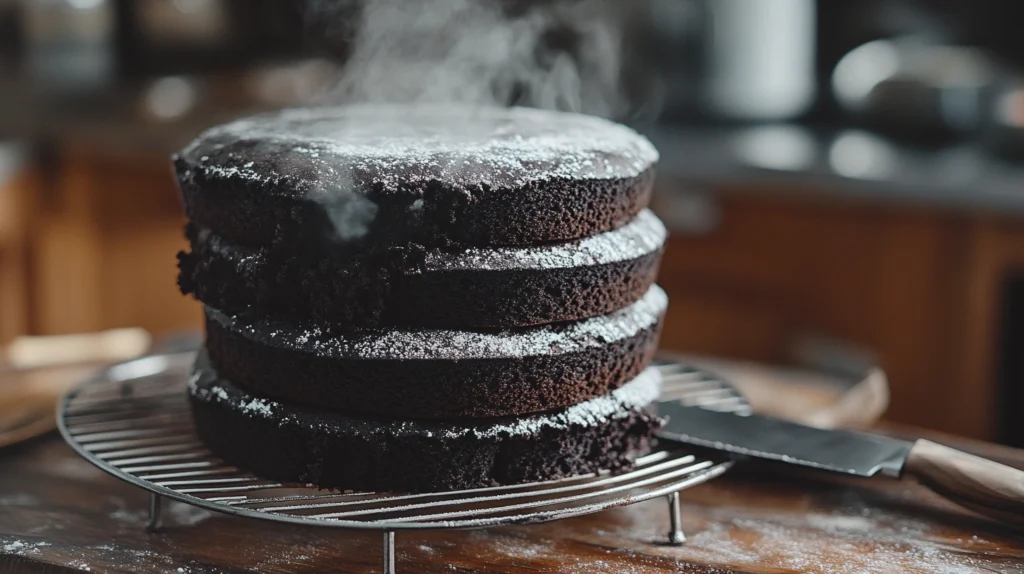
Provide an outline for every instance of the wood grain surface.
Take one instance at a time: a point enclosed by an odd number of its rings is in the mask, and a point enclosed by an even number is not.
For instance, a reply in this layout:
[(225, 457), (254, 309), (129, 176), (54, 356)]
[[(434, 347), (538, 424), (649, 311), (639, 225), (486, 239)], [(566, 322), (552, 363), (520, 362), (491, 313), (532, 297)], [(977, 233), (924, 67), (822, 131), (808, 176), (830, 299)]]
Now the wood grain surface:
[[(399, 573), (499, 572), (627, 572), (872, 573), (909, 572), (959, 574), (974, 572), (1020, 572), (1024, 566), (1024, 538), (1019, 533), (952, 505), (918, 484), (883, 480), (822, 482), (820, 474), (793, 475), (774, 466), (743, 464), (724, 477), (683, 493), (684, 526), (689, 539), (684, 547), (663, 544), (667, 528), (667, 504), (659, 500), (556, 523), (467, 531), (401, 532), (396, 536)], [(376, 572), (381, 564), (381, 534), (272, 524), (243, 518), (223, 516), (175, 503), (168, 506), (164, 532), (145, 532), (147, 494), (106, 475), (75, 455), (53, 435), (0, 453), (0, 573), (77, 571), (150, 573), (267, 572)], [(981, 453), (1021, 467), (1024, 460), (1016, 451), (1000, 449)]]
[(934, 491), (956, 502), (981, 513), (1017, 525), (1024, 527), (1024, 472), (1012, 467), (956, 450), (928, 440), (922, 439), (915, 442), (909, 453), (905, 466), (905, 473), (916, 478)]

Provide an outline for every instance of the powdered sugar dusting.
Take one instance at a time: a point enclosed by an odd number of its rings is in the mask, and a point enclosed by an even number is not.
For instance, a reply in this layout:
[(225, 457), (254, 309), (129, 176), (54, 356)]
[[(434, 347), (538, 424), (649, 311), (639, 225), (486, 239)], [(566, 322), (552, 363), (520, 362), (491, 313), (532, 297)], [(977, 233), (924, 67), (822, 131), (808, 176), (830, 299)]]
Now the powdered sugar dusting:
[(220, 399), (220, 400), (227, 401), (229, 397), (227, 393), (224, 388), (218, 387), (213, 387), (210, 391)]
[(495, 332), (486, 332), (422, 329), (418, 330), (376, 329), (340, 334), (330, 332), (315, 324), (304, 325), (269, 319), (248, 322), (239, 317), (230, 317), (207, 306), (206, 313), (211, 319), (253, 341), (297, 351), (339, 358), (396, 360), (401, 359), (485, 359), (564, 354), (602, 346), (634, 336), (658, 323), (667, 308), (668, 298), (661, 288), (655, 285), (633, 305), (610, 314), (563, 325), (550, 325)]
[(756, 567), (788, 572), (793, 571), (821, 574), (883, 574), (907, 572), (937, 574), (967, 574), (992, 571), (973, 563), (971, 556), (961, 556), (931, 539), (931, 524), (865, 506), (861, 510), (838, 509), (832, 514), (815, 513), (808, 516), (728, 517), (734, 512), (727, 508), (709, 510), (713, 518), (691, 535), (681, 554), (687, 560), (702, 563), (720, 564), (741, 569)]
[(188, 380), (187, 385), (190, 390), (194, 392), (196, 389), (200, 379), (200, 374), (193, 372), (190, 376)]
[[(573, 426), (582, 427), (596, 426), (610, 419), (629, 415), (629, 411), (644, 407), (654, 402), (661, 393), (661, 377), (657, 369), (649, 368), (627, 384), (608, 394), (569, 407), (563, 410), (548, 414), (522, 417), (491, 425), (467, 426), (454, 425), (441, 428), (440, 434), (449, 438), (459, 438), (467, 435), (482, 439), (508, 436), (530, 436), (540, 434), (545, 428), (562, 429)], [(403, 430), (417, 432), (415, 428)], [(400, 430), (397, 434), (403, 434)]]
[(17, 539), (0, 539), (0, 544), (4, 554), (22, 556), (26, 556), (38, 553), (40, 549), (49, 546), (49, 543), (41, 540), (29, 541)]
[[(620, 228), (579, 240), (538, 246), (523, 247), (471, 248), (457, 251), (434, 249), (425, 251), (423, 267), (415, 266), (405, 270), (408, 275), (442, 271), (537, 270), (565, 269), (612, 264), (640, 258), (655, 252), (662, 247), (667, 236), (667, 230), (659, 219), (649, 210), (644, 210), (628, 224)], [(241, 272), (251, 271), (262, 263), (261, 250), (233, 244), (204, 228), (199, 231), (198, 240), (215, 253), (229, 261)]]
[(273, 404), (259, 398), (253, 398), (252, 400), (242, 405), (242, 409), (246, 412), (266, 417), (269, 417), (273, 415)]
[(177, 502), (172, 502), (168, 507), (168, 513), (174, 524), (182, 526), (193, 526), (202, 522), (213, 516), (211, 511), (188, 504)]
[(291, 109), (238, 120), (207, 131), (180, 153), (179, 158), (208, 178), (276, 184), (287, 181), (291, 190), (303, 195), (320, 194), (322, 200), (369, 185), (385, 193), (414, 189), (423, 193), (422, 183), (433, 181), (459, 189), (486, 187), (493, 189), (513, 188), (546, 181), (577, 178), (610, 179), (637, 177), (657, 161), (658, 153), (648, 140), (628, 128), (596, 117), (535, 109), (437, 105), (366, 104), (337, 107)]
[[(248, 413), (252, 402), (257, 401), (279, 415), (283, 425), (313, 417), (318, 425), (344, 425), (347, 431), (366, 436), (387, 436), (396, 437), (414, 435), (423, 437), (493, 439), (511, 436), (533, 436), (546, 430), (596, 426), (613, 419), (628, 416), (633, 411), (646, 407), (656, 401), (661, 391), (661, 374), (654, 368), (648, 368), (631, 381), (610, 393), (554, 412), (488, 421), (474, 424), (470, 422), (449, 422), (443, 423), (407, 420), (380, 421), (349, 418), (325, 412), (310, 411), (301, 407), (291, 407), (266, 399), (256, 399), (224, 381), (219, 381), (213, 371), (199, 366), (201, 381), (191, 394), (200, 400), (223, 402)], [(229, 398), (222, 398), (221, 393), (225, 393)]]
[(426, 252), (425, 266), (427, 271), (442, 270), (462, 270), (469, 271), (505, 269), (559, 269), (608, 264), (636, 259), (654, 252), (661, 248), (667, 236), (667, 230), (658, 218), (649, 210), (644, 209), (637, 217), (624, 227), (575, 241), (542, 246), (518, 248), (473, 248), (453, 253), (437, 250)]
[(205, 401), (229, 402), (230, 398), (228, 392), (222, 387), (216, 384), (205, 384), (209, 381), (204, 381), (203, 377), (203, 373), (197, 370), (193, 372), (192, 378), (197, 382), (194, 385), (190, 384), (188, 388), (190, 394)]

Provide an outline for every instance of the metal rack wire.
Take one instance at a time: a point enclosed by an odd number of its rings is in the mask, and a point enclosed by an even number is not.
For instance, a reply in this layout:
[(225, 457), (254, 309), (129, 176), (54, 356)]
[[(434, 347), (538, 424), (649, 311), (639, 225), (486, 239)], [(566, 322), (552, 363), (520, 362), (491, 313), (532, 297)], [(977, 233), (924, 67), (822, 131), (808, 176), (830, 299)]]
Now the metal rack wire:
[[(112, 367), (69, 392), (61, 403), (57, 422), (64, 438), (73, 449), (102, 470), (150, 492), (149, 529), (161, 528), (162, 500), (167, 498), (219, 512), (281, 522), (383, 531), (384, 572), (394, 573), (395, 531), (413, 529), (465, 528), (542, 522), (578, 516), (663, 496), (668, 498), (671, 521), (668, 540), (679, 545), (686, 539), (681, 528), (679, 492), (723, 473), (733, 464), (729, 458), (693, 453), (684, 448), (662, 448), (640, 459), (634, 469), (623, 473), (600, 473), (553, 481), (436, 493), (415, 494), (323, 491), (312, 486), (271, 482), (230, 465), (213, 455), (197, 437), (189, 412), (185, 386), (194, 356), (191, 352), (149, 356)], [(712, 375), (675, 362), (659, 365), (665, 380), (663, 399), (720, 410), (748, 412), (746, 401), (731, 386)]]

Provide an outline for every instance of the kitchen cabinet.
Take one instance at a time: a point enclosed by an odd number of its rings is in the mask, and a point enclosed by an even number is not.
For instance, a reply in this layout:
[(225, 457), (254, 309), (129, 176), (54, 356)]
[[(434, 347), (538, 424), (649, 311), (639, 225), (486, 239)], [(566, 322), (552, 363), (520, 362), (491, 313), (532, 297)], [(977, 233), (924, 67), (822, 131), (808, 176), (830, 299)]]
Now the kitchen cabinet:
[(99, 150), (69, 145), (59, 149), (57, 165), (51, 181), (37, 199), (31, 238), (31, 331), (36, 334), (79, 332), (138, 325), (158, 334), (176, 330), (198, 328), (202, 314), (198, 303), (177, 293), (175, 254), (187, 245), (183, 238), (184, 218), (167, 159), (148, 155), (111, 155)]
[[(1003, 351), (999, 334), (1004, 278), (1024, 266), (1024, 221), (905, 206), (837, 200), (822, 192), (816, 200), (768, 190), (724, 186), (714, 190), (718, 224), (705, 234), (675, 234), (669, 241), (660, 278), (672, 301), (663, 336), (664, 346), (694, 352), (776, 363), (791, 361), (793, 346), (805, 335), (828, 336), (872, 353), (888, 375), (892, 391), (888, 419), (975, 437), (996, 438), (1000, 415), (1000, 384), (997, 363)], [(671, 195), (687, 191), (663, 181), (655, 207), (662, 211), (672, 209)]]
[(0, 148), (0, 344), (27, 331), (29, 327), (28, 260), (28, 224), (32, 196), (41, 186), (41, 174), (32, 164), (21, 146), (9, 144)]

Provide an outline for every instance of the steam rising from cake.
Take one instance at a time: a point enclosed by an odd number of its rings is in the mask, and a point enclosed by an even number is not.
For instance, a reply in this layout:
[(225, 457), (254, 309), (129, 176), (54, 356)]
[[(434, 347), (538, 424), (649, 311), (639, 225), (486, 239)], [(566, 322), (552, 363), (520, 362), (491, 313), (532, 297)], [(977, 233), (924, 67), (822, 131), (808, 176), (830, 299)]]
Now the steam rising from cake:
[(334, 171), (334, 177), (328, 180), (322, 178), (307, 191), (307, 199), (313, 200), (323, 207), (324, 212), (334, 231), (333, 240), (345, 242), (362, 238), (369, 230), (377, 214), (378, 206), (364, 195), (352, 192), (355, 186), (350, 169), (344, 166)]
[[(417, 119), (421, 124), (441, 105), (464, 110), (462, 114), (440, 114), (449, 125), (442, 130), (408, 126), (409, 133), (399, 133), (394, 120), (378, 136), (383, 151), (391, 148), (388, 137), (428, 138), (441, 131), (455, 145), (463, 139), (478, 144), (495, 126), (477, 123), (480, 110), (511, 105), (583, 113), (604, 117), (620, 115), (623, 101), (619, 88), (621, 19), (614, 13), (625, 4), (611, 0), (571, 0), (562, 2), (505, 0), (308, 0), (307, 18), (325, 31), (330, 40), (348, 45), (342, 76), (324, 104), (398, 104), (413, 108), (430, 108)], [(340, 158), (311, 154), (304, 162), (326, 165), (314, 178), (305, 198), (320, 204), (334, 229), (332, 241), (350, 242), (364, 237), (380, 214), (372, 198), (358, 191), (358, 165), (349, 165)], [(317, 140), (366, 139), (364, 135), (351, 133), (355, 126), (326, 123), (334, 133), (316, 133)], [(521, 170), (536, 152), (524, 146), (498, 158), (511, 164), (510, 171)], [(448, 163), (439, 179), (473, 179), (473, 166)], [(408, 216), (411, 221), (421, 216), (422, 201), (410, 205)], [(498, 183), (484, 179), (466, 185), (494, 186)], [(569, 165), (577, 156), (569, 154), (559, 160)], [(507, 141), (514, 133), (496, 134)], [(426, 165), (425, 172), (435, 171), (436, 166)], [(407, 177), (396, 170), (390, 177)]]
[(344, 73), (332, 98), (332, 102), (455, 103), (477, 105), (517, 105), (586, 113), (607, 117), (622, 112), (622, 99), (619, 87), (621, 30), (615, 12), (623, 4), (607, 0), (578, 0), (533, 3), (486, 0), (311, 0), (307, 17), (313, 20), (335, 20), (325, 27), (335, 41), (350, 41), (350, 49)]

